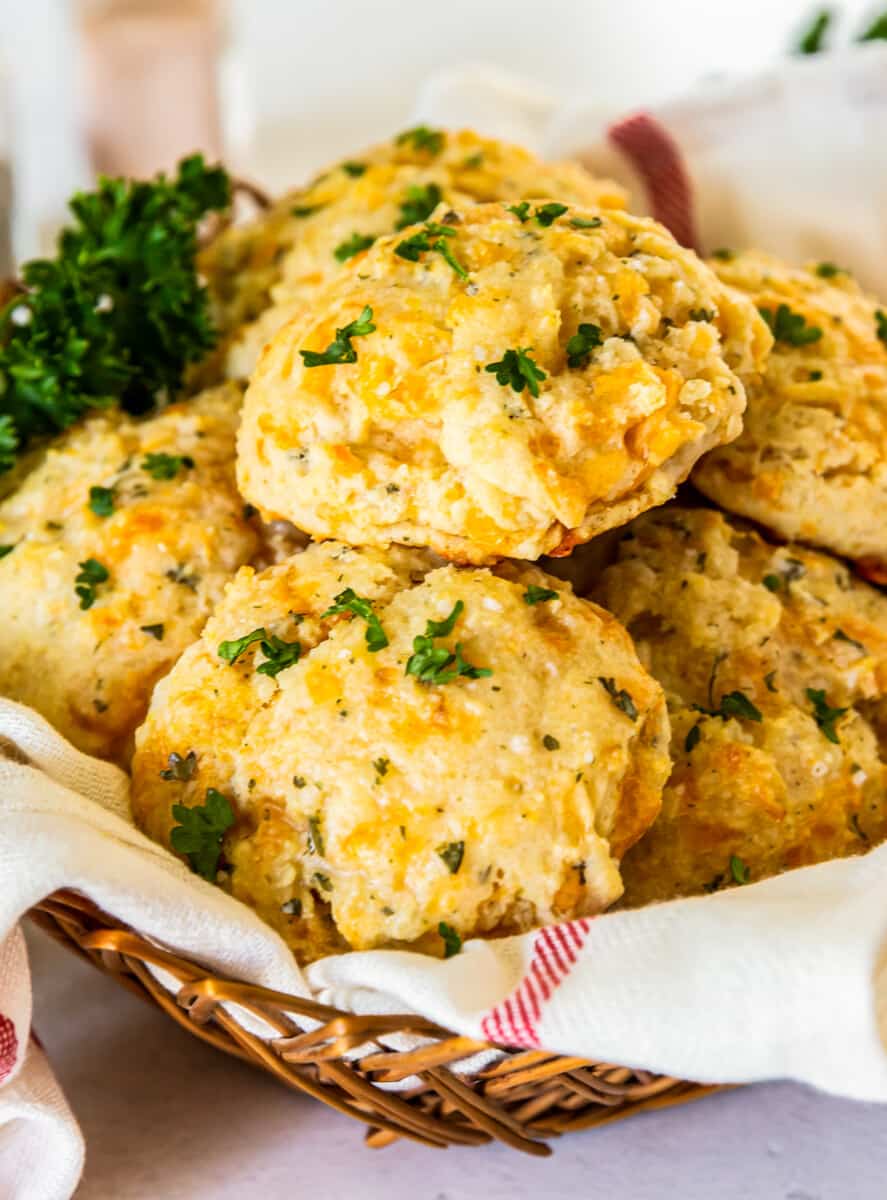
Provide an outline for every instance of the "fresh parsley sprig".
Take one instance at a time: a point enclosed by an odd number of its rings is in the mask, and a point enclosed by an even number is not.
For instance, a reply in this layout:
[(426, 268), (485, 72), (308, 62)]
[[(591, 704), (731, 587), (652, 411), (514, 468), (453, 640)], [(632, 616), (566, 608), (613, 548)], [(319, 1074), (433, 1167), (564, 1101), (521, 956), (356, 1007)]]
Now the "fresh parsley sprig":
[(195, 465), (194, 459), (188, 455), (172, 455), (162, 452), (148, 452), (141, 464), (141, 469), (148, 473), (154, 480), (172, 480), (182, 469), (193, 469)]
[(525, 603), (529, 606), (534, 606), (539, 603), (557, 599), (560, 595), (556, 590), (542, 587), (534, 584), (529, 584), (524, 592), (522, 597)]
[(374, 235), (364, 234), (353, 232), (350, 237), (335, 247), (333, 254), (337, 261), (342, 263), (372, 246), (376, 239)]
[(849, 710), (845, 707), (832, 707), (828, 704), (825, 689), (819, 689), (807, 688), (805, 693), (807, 698), (813, 706), (813, 715), (817, 725), (826, 739), (835, 744), (839, 744), (839, 737), (834, 724)]
[(375, 331), (376, 327), (372, 320), (374, 312), (370, 306), (365, 306), (358, 318), (337, 330), (333, 341), (322, 353), (304, 349), (299, 351), (306, 368), (347, 363), (357, 362), (357, 353), (352, 344), (352, 337), (366, 336)]
[(469, 278), (469, 273), (456, 258), (452, 249), (445, 240), (456, 236), (456, 230), (450, 226), (426, 221), (424, 229), (413, 234), (397, 245), (395, 252), (398, 256), (412, 262), (418, 262), (421, 254), (428, 251), (438, 252), (458, 276), (463, 280)]
[(428, 219), (443, 197), (442, 189), (435, 183), (430, 183), (426, 185), (412, 185), (407, 188), (406, 195), (400, 206), (401, 210), (399, 218), (395, 226), (395, 230), (400, 230), (410, 225), (420, 223)]
[(441, 921), (438, 926), (438, 932), (444, 943), (444, 958), (447, 959), (456, 955), (461, 951), (462, 945), (462, 940), (458, 932), (445, 922)]
[(425, 125), (420, 125), (402, 132), (395, 139), (397, 145), (411, 145), (414, 151), (427, 153), (432, 157), (439, 155), (444, 148), (446, 135), (443, 131), (432, 129)]
[(534, 398), (539, 396), (539, 383), (547, 379), (547, 374), (530, 356), (532, 346), (520, 349), (508, 349), (499, 361), (488, 364), (485, 368), (486, 372), (495, 374), (498, 383), (503, 386), (509, 386), (519, 394), (526, 387)]
[(195, 269), (198, 224), (209, 211), (225, 209), (230, 201), (229, 179), (221, 168), (205, 166), (201, 155), (183, 159), (173, 180), (160, 175), (151, 182), (101, 178), (95, 192), (76, 194), (69, 205), (75, 221), (59, 237), (55, 258), (27, 262), (21, 271), (24, 290), (0, 308), (0, 471), (14, 465), (17, 453), (33, 440), (65, 430), (89, 410), (120, 404), (131, 412), (146, 412), (159, 397), (180, 387), (186, 365), (203, 357), (215, 344), (208, 294)]
[(378, 616), (373, 609), (371, 599), (359, 596), (350, 586), (334, 597), (334, 604), (321, 614), (321, 619), (345, 613), (349, 613), (366, 621), (365, 640), (369, 652), (378, 652), (390, 644)]
[(193, 871), (211, 883), (216, 879), (224, 835), (233, 824), (235, 819), (230, 800), (215, 788), (207, 788), (204, 805), (189, 806), (178, 804), (172, 806), (171, 813), (178, 824), (171, 829), (170, 842), (174, 850), (186, 857)]
[(114, 492), (112, 488), (96, 485), (89, 488), (89, 508), (97, 517), (106, 518), (113, 514), (115, 503)]
[(597, 325), (592, 323), (580, 323), (575, 334), (568, 339), (566, 346), (568, 368), (585, 368), (588, 364), (593, 350), (603, 344), (603, 336), (601, 328)]
[(110, 576), (107, 568), (94, 558), (89, 558), (79, 563), (80, 571), (75, 577), (75, 593), (79, 597), (81, 610), (87, 610), (92, 607), (97, 597), (96, 590), (98, 586), (108, 581)]
[(285, 669), (298, 663), (301, 653), (300, 641), (288, 642), (267, 631), (264, 627), (260, 627), (238, 639), (225, 640), (220, 643), (217, 650), (218, 656), (233, 666), (243, 653), (252, 645), (258, 642), (266, 660), (256, 667), (257, 673), (271, 677), (275, 677)]

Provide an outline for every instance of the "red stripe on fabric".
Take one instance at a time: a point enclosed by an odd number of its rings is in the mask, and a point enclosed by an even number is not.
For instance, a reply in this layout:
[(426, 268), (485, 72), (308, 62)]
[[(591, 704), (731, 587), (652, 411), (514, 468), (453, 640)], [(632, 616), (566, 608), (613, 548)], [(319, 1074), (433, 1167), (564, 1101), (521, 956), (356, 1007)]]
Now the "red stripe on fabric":
[(567, 935), (574, 941), (576, 951), (581, 950), (584, 940), (583, 932), (578, 926), (578, 922), (570, 922), (565, 927)]
[(532, 1024), (524, 1000), (524, 985), (514, 994), (513, 1000), (514, 1004), (520, 1015), (519, 1038), (522, 1044), (526, 1044), (527, 1040), (532, 1036)]
[(557, 940), (553, 935), (553, 928), (546, 928), (543, 932), (545, 940), (545, 946), (550, 952), (555, 963), (558, 974), (558, 981), (566, 973), (569, 968), (569, 962), (559, 945)]
[(549, 976), (547, 967), (543, 964), (541, 958), (533, 961), (530, 968), (542, 997), (543, 1001), (547, 1001), (555, 985)]
[(559, 984), (565, 973), (558, 960), (556, 950), (549, 935), (547, 930), (543, 930), (537, 942), (537, 947), (541, 960), (545, 965), (553, 988)]
[(690, 176), (679, 148), (666, 128), (650, 114), (642, 111), (613, 124), (608, 131), (609, 140), (626, 155), (644, 182), (654, 217), (667, 227), (682, 245), (698, 250), (700, 246)]
[(540, 995), (537, 991), (536, 984), (531, 974), (525, 978), (522, 993), (526, 1006), (529, 1011), (530, 1019), (529, 1023), (535, 1032), (535, 1024), (539, 1018), (541, 1010), (541, 999)]
[(568, 940), (562, 929), (558, 926), (551, 927), (552, 938), (555, 939), (562, 955), (566, 960), (567, 965), (565, 969), (564, 974), (568, 973), (569, 969), (573, 964), (575, 960), (575, 952), (573, 947)]

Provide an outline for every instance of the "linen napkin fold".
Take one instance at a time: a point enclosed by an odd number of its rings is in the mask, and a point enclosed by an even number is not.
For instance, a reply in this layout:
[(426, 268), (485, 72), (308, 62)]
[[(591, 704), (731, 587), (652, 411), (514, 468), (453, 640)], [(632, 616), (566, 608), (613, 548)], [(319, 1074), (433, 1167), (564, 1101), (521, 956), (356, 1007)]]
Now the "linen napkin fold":
[[(830, 862), (720, 894), (572, 921), (517, 937), (467, 943), (459, 955), (444, 961), (401, 950), (342, 954), (299, 969), (282, 940), (243, 905), (189, 872), (179, 860), (135, 830), (127, 814), (127, 776), (76, 751), (40, 717), (22, 706), (0, 699), (0, 848), (0, 1194), (13, 1200), (65, 1200), (76, 1185), (82, 1161), (81, 1136), (39, 1049), (29, 1038), (30, 982), (18, 923), (31, 906), (60, 887), (73, 888), (153, 940), (220, 973), (358, 1012), (415, 1012), (469, 1037), (611, 1061), (707, 1082), (739, 1082), (788, 1077), (852, 1098), (887, 1101), (887, 845), (859, 859)], [(53, 1152), (34, 1155), (36, 1140)]]

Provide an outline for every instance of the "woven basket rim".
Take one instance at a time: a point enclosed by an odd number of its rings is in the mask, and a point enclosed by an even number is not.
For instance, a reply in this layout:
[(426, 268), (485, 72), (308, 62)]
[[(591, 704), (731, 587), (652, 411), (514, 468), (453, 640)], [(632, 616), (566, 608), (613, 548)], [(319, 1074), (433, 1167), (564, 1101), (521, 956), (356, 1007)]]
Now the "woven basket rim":
[[(481, 1145), (495, 1139), (526, 1153), (541, 1156), (551, 1153), (546, 1141), (568, 1131), (605, 1124), (648, 1110), (683, 1103), (719, 1091), (722, 1087), (688, 1082), (657, 1073), (538, 1050), (500, 1046), (459, 1035), (415, 1014), (354, 1014), (319, 1002), (213, 974), (206, 968), (157, 944), (101, 909), (81, 893), (66, 888), (42, 900), (29, 914), (35, 924), (138, 996), (164, 1010), (182, 1029), (221, 1050), (268, 1072), (287, 1087), (302, 1092), (369, 1126), (365, 1140), (376, 1148), (404, 1137), (433, 1147)], [(265, 1041), (238, 1021), (236, 1011), (244, 1011), (270, 1025), (275, 1035)], [(489, 1048), (501, 1051), (493, 1063), (467, 1074), (454, 1068)], [(422, 1045), (401, 1051), (384, 1043), (398, 1033), (424, 1039)], [(163, 986), (151, 969), (161, 968), (178, 981), (175, 993)], [(307, 1030), (294, 1019), (295, 1015), (317, 1025)]]

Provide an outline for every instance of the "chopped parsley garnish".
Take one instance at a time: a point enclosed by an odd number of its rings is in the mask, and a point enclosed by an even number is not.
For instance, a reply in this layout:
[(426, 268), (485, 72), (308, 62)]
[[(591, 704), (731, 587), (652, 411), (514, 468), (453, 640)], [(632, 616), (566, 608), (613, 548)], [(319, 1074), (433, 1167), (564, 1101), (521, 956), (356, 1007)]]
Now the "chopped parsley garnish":
[(771, 331), (775, 340), (798, 347), (814, 343), (822, 337), (822, 330), (818, 326), (808, 325), (805, 317), (801, 314), (795, 313), (784, 303), (780, 303), (775, 312), (770, 308), (760, 307), (759, 312)]
[(825, 35), (831, 23), (832, 15), (830, 11), (823, 9), (816, 15), (808, 29), (804, 33), (797, 44), (797, 53), (805, 55), (810, 55), (823, 51)]
[(839, 745), (839, 739), (835, 726), (836, 721), (848, 711), (847, 707), (842, 708), (832, 707), (827, 703), (825, 689), (818, 689), (806, 688), (806, 695), (813, 707), (813, 716), (819, 728), (828, 741)]
[(346, 174), (353, 178), (360, 177), (366, 172), (367, 168), (366, 164), (356, 161), (346, 161), (341, 164)]
[(461, 279), (468, 279), (468, 272), (457, 259), (445, 239), (455, 237), (457, 232), (450, 226), (427, 222), (424, 229), (412, 235), (397, 245), (394, 253), (409, 261), (418, 262), (421, 254), (428, 251), (438, 252)]
[(453, 652), (444, 647), (434, 646), (434, 639), (450, 635), (464, 607), (463, 601), (458, 600), (448, 617), (441, 621), (427, 620), (425, 634), (416, 636), (413, 641), (413, 653), (406, 662), (405, 674), (413, 676), (422, 684), (446, 684), (461, 676), (474, 679), (492, 676), (492, 669), (473, 666), (463, 659), (461, 643), (457, 643)]
[(352, 344), (352, 338), (371, 334), (376, 328), (372, 321), (373, 311), (370, 306), (365, 306), (359, 317), (342, 328), (336, 330), (335, 340), (322, 352), (307, 350), (299, 350), (306, 368), (345, 363), (353, 363), (357, 361), (357, 353)]
[(257, 642), (266, 658), (256, 669), (259, 674), (275, 677), (285, 669), (297, 663), (301, 653), (301, 646), (298, 641), (287, 642), (259, 627), (238, 639), (222, 641), (218, 647), (218, 656), (233, 666), (247, 648)]
[(570, 368), (583, 368), (589, 364), (592, 350), (603, 344), (603, 337), (601, 328), (597, 325), (592, 323), (582, 323), (578, 325), (577, 332), (569, 338), (566, 345), (567, 363)]
[(746, 884), (750, 882), (750, 871), (748, 867), (740, 857), (735, 854), (731, 856), (729, 865), (732, 878), (737, 884), (742, 885)]
[(446, 922), (441, 921), (438, 926), (438, 932), (444, 943), (444, 957), (447, 959), (456, 955), (461, 951), (462, 945), (462, 940), (458, 933)]
[(339, 244), (333, 251), (334, 257), (340, 262), (344, 262), (372, 246), (376, 239), (374, 235), (365, 235), (354, 231), (349, 238)]
[(857, 39), (860, 42), (866, 42), (876, 40), (887, 40), (887, 12), (877, 17)]
[(534, 214), (536, 220), (541, 227), (550, 227), (554, 221), (568, 211), (568, 207), (563, 204), (555, 202), (550, 202), (536, 208)]
[(325, 852), (320, 820), (319, 816), (315, 815), (309, 818), (308, 823), (307, 844), (308, 842), (308, 852), (313, 855), (323, 856)]
[(158, 641), (162, 641), (164, 636), (164, 626), (162, 623), (144, 625), (140, 627), (141, 631), (152, 637)]
[(183, 469), (191, 469), (195, 466), (193, 458), (187, 455), (182, 456), (159, 453), (147, 453), (141, 464), (141, 469), (145, 471), (155, 480), (171, 480)]
[(486, 372), (495, 374), (498, 383), (503, 386), (509, 386), (519, 394), (526, 387), (532, 396), (539, 397), (539, 383), (547, 378), (546, 372), (541, 369), (530, 356), (532, 346), (521, 349), (510, 349), (505, 352), (501, 360), (488, 364), (485, 368)]
[(601, 227), (603, 223), (602, 218), (598, 216), (588, 219), (577, 216), (572, 218), (569, 223), (573, 227), (579, 229), (597, 228)]
[(325, 205), (319, 204), (313, 205), (295, 205), (290, 211), (292, 215), (298, 218), (304, 218), (314, 214), (322, 209)]
[(818, 262), (815, 268), (816, 275), (822, 278), (829, 279), (845, 272), (834, 263), (828, 261)]
[(552, 735), (546, 733), (541, 740), (545, 749), (551, 752), (558, 750), (560, 747), (560, 743), (558, 739)]
[(864, 644), (848, 635), (839, 627), (832, 635), (834, 639), (844, 642), (852, 646), (864, 654), (866, 653), (866, 648)]
[(187, 782), (193, 778), (197, 770), (197, 755), (192, 749), (184, 757), (175, 752), (168, 754), (167, 767), (159, 772), (160, 778), (169, 782)]
[(534, 584), (529, 584), (522, 598), (526, 604), (532, 606), (542, 602), (557, 599), (559, 594), (556, 590), (542, 587)]
[(705, 708), (699, 705), (694, 705), (695, 710), (710, 716), (727, 720), (731, 718), (739, 718), (759, 722), (763, 720), (762, 713), (742, 691), (735, 690), (722, 696), (718, 708)]
[(371, 600), (357, 595), (352, 588), (348, 588), (335, 596), (333, 605), (320, 615), (322, 619), (348, 612), (366, 621), (365, 641), (369, 652), (377, 652), (390, 644), (378, 617), (373, 609)]
[(406, 195), (400, 206), (401, 210), (400, 216), (395, 226), (396, 231), (402, 229), (412, 224), (420, 223), (428, 219), (443, 197), (441, 189), (437, 184), (432, 183), (425, 185), (412, 185), (407, 188)]
[(771, 573), (764, 576), (762, 582), (765, 587), (772, 592), (778, 591), (782, 585), (782, 578), (776, 574)]
[(876, 326), (876, 337), (887, 347), (887, 313), (880, 309), (875, 312)]
[(716, 248), (712, 253), (712, 257), (720, 261), (731, 261), (734, 257), (734, 253), (731, 249), (724, 247)]
[(380, 779), (387, 775), (391, 761), (386, 757), (381, 757), (373, 761), (373, 767), (379, 779)]
[(80, 571), (75, 577), (75, 592), (80, 600), (80, 610), (88, 610), (96, 600), (96, 588), (109, 580), (109, 570), (102, 564), (91, 557), (84, 561), (79, 563)]
[(89, 509), (97, 516), (104, 518), (111, 516), (114, 510), (114, 494), (113, 489), (102, 486), (91, 486), (89, 493)]
[(432, 129), (425, 125), (420, 125), (403, 132), (396, 138), (396, 145), (411, 144), (413, 149), (419, 152), (426, 152), (433, 157), (437, 156), (443, 149), (445, 141), (445, 132)]
[(0, 559), (4, 558), (14, 550), (16, 544), (4, 544), (0, 546)]
[(221, 793), (213, 788), (207, 788), (204, 804), (191, 807), (179, 804), (172, 806), (172, 815), (178, 824), (171, 829), (170, 842), (174, 850), (187, 857), (192, 870), (205, 879), (211, 882), (215, 880), (221, 853), (224, 834), (234, 823), (234, 815), (230, 801)]
[(77, 193), (69, 204), (75, 221), (59, 235), (55, 258), (27, 262), (21, 272), (25, 290), (0, 308), (0, 386), (3, 414), (0, 418), (0, 471), (14, 466), (16, 454), (34, 439), (66, 430), (88, 410), (120, 404), (130, 412), (147, 412), (159, 396), (179, 388), (187, 364), (203, 358), (216, 342), (207, 292), (196, 274), (197, 227), (207, 212), (226, 208), (231, 198), (228, 177), (221, 168), (208, 168), (197, 154), (180, 162), (175, 179), (158, 175), (152, 182), (101, 178), (95, 191)]
[(599, 677), (599, 681), (615, 706), (633, 721), (637, 721), (638, 711), (631, 695), (625, 689), (617, 689), (613, 678)]
[(451, 874), (457, 874), (463, 861), (465, 845), (464, 841), (456, 841), (442, 844), (438, 846), (436, 852), (442, 860)]
[(684, 743), (684, 748), (686, 753), (692, 753), (693, 749), (697, 746), (701, 738), (701, 724), (698, 720), (691, 728), (686, 736)]
[(530, 214), (530, 204), (527, 200), (518, 204), (507, 206), (507, 211), (516, 216), (521, 223), (526, 222)]

